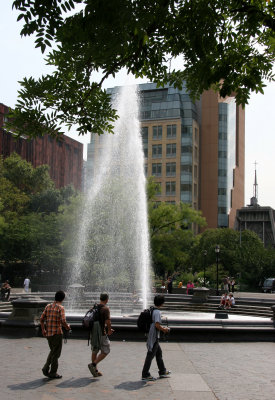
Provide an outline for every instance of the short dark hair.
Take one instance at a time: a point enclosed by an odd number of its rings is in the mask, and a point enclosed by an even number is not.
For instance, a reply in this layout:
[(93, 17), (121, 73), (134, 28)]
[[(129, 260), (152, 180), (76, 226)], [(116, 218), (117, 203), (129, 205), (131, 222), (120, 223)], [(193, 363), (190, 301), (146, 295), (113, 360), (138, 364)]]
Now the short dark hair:
[(101, 293), (100, 295), (100, 299), (101, 301), (105, 301), (109, 299), (109, 295), (106, 293)]
[(60, 290), (61, 291), (57, 291), (55, 295), (55, 301), (63, 302), (62, 301), (64, 300), (65, 296), (65, 292)]
[(158, 307), (162, 305), (162, 303), (163, 305), (165, 301), (165, 297), (162, 295), (156, 295), (154, 298), (154, 305)]

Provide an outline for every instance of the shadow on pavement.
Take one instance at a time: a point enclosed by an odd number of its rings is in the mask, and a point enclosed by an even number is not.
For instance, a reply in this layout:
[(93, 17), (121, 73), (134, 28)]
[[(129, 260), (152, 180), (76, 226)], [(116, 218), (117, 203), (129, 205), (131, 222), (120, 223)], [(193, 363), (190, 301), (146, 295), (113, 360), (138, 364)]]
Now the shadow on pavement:
[(123, 382), (118, 385), (114, 386), (115, 389), (121, 389), (131, 391), (138, 390), (144, 387), (147, 383), (148, 382), (143, 381), (139, 380), (141, 381), (131, 381)]
[(78, 378), (76, 379), (72, 378), (61, 382), (55, 387), (62, 388), (78, 388), (87, 386), (93, 382), (97, 382), (99, 380), (91, 378), (84, 377), (82, 378)]
[(43, 378), (41, 379), (37, 379), (32, 381), (16, 384), (12, 385), (8, 385), (8, 388), (12, 390), (31, 390), (36, 389), (42, 386), (43, 386), (49, 382), (49, 379), (45, 378), (43, 380)]

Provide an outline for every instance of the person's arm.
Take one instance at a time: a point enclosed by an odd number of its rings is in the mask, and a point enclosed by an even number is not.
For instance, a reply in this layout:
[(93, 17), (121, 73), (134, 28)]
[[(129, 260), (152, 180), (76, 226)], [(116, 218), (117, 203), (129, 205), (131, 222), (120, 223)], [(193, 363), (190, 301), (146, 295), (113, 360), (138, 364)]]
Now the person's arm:
[(111, 320), (110, 318), (105, 321), (107, 328), (107, 335), (111, 335), (114, 331), (111, 326)]
[(42, 314), (40, 320), (41, 327), (42, 333), (42, 334), (45, 338), (46, 335), (46, 331), (44, 321), (45, 321), (46, 313), (46, 309), (45, 309)]
[(67, 330), (70, 330), (71, 329), (69, 324), (68, 324), (66, 320), (64, 307), (62, 305), (61, 310), (61, 323), (63, 327)]
[(165, 333), (168, 333), (170, 331), (169, 327), (165, 327), (160, 324), (159, 322), (155, 322), (156, 330), (157, 328), (160, 332), (161, 331)]

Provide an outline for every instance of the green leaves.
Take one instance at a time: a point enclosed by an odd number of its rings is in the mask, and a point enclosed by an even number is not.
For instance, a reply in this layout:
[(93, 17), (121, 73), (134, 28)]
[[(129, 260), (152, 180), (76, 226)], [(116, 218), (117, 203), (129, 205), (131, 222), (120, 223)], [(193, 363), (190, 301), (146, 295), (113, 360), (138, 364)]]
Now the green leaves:
[[(262, 92), (264, 79), (274, 80), (273, 68), (275, 53), (274, 49), (275, 33), (274, 2), (257, 0), (250, 1), (226, 0), (161, 1), (157, 0), (115, 0), (107, 2), (96, 0), (45, 0), (35, 1), (15, 0), (12, 6), (21, 12), (17, 20), (25, 20), (21, 35), (36, 35), (35, 46), (44, 53), (53, 48), (47, 55), (45, 63), (54, 68), (54, 72), (37, 80), (24, 80), (19, 95), (19, 100), (13, 113), (13, 130), (19, 135), (23, 134), (22, 126), (28, 127), (29, 136), (34, 137), (43, 133), (43, 128), (53, 136), (58, 136), (61, 125), (66, 124), (68, 128), (76, 124), (79, 134), (85, 134), (92, 131), (100, 134), (105, 130), (112, 133), (112, 124), (117, 117), (102, 86), (108, 76), (114, 76), (123, 68), (137, 77), (145, 77), (159, 85), (168, 84), (181, 88), (183, 79), (193, 99), (198, 98), (204, 90), (215, 88), (223, 98), (236, 92), (236, 101), (243, 106), (248, 102), (251, 91)], [(168, 66), (170, 57), (174, 58), (182, 56), (183, 62), (181, 67), (171, 71)], [(35, 120), (35, 130), (30, 120)]]

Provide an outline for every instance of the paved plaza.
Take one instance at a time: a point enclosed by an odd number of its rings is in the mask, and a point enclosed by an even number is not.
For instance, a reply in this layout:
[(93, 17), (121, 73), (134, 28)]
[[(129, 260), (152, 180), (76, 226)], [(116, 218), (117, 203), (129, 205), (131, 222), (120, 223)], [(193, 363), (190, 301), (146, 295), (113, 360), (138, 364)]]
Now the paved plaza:
[[(46, 358), (48, 351), (47, 341), (43, 338), (16, 338), (0, 337), (1, 364), (0, 368), (1, 384), (1, 400), (109, 400), (143, 399), (150, 400), (264, 400), (275, 399), (275, 343), (162, 343), (163, 354), (166, 367), (172, 371), (171, 377), (147, 383), (140, 380), (142, 368), (146, 352), (145, 343), (139, 342), (125, 342), (113, 341), (110, 354), (101, 364), (99, 369), (104, 375), (99, 378), (93, 378), (86, 365), (90, 362), (90, 349), (85, 340), (75, 340), (71, 339), (64, 345), (58, 372), (64, 376), (62, 380), (49, 380), (42, 375), (41, 368)], [(157, 367), (154, 359), (151, 370), (152, 375), (157, 376)]]

